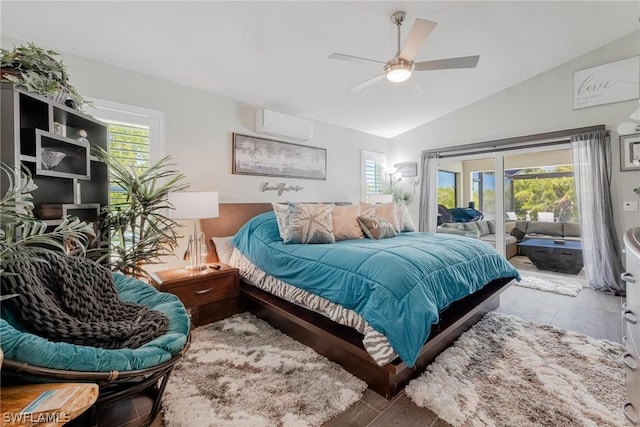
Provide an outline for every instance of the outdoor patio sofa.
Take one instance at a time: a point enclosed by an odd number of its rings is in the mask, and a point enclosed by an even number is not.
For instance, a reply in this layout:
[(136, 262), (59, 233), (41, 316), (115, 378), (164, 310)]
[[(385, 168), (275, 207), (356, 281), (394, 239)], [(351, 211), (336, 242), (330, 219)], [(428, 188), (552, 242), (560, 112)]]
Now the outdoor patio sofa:
[[(552, 240), (561, 239), (569, 241), (580, 241), (580, 224), (571, 222), (545, 222), (518, 220), (516, 221), (507, 221), (505, 230), (506, 258), (508, 259), (518, 254), (517, 242), (535, 238), (538, 239), (548, 239)], [(461, 235), (466, 237), (477, 238), (495, 246), (496, 236), (496, 228), (494, 220), (482, 220), (478, 221), (463, 223), (444, 223), (439, 226), (437, 232)]]

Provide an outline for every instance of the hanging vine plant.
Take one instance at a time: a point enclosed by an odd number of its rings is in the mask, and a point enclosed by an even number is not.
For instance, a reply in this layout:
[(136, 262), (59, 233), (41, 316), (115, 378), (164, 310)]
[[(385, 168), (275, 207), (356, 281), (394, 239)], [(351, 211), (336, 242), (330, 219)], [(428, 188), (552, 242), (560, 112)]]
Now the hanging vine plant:
[(64, 103), (73, 108), (79, 108), (89, 103), (80, 95), (74, 86), (70, 84), (67, 70), (62, 61), (56, 58), (60, 54), (52, 50), (43, 49), (32, 43), (16, 47), (12, 50), (0, 49), (0, 72), (1, 81), (12, 83), (18, 87), (23, 88), (30, 92), (48, 97), (57, 102)]

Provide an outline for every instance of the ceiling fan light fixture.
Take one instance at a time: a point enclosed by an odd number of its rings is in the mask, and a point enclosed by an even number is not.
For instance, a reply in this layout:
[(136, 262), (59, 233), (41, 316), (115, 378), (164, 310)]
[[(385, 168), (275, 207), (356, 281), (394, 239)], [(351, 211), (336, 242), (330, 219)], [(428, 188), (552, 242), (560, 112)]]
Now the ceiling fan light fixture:
[(414, 66), (413, 62), (408, 62), (398, 58), (398, 60), (389, 63), (384, 67), (385, 74), (388, 80), (392, 82), (397, 83), (405, 81), (410, 78), (413, 70)]

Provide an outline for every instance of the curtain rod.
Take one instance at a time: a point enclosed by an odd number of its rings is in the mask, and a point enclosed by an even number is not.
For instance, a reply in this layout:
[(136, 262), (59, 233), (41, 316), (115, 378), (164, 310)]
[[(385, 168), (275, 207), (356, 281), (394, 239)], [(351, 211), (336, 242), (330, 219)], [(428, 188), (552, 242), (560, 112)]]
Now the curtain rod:
[[(580, 133), (602, 130), (608, 131), (604, 124), (600, 125), (536, 134), (473, 143), (427, 150), (423, 150), (421, 154), (439, 154), (455, 152), (461, 154), (474, 150), (474, 152), (491, 152), (487, 149), (506, 149), (508, 145), (513, 147), (509, 148), (523, 148), (527, 146), (525, 143), (522, 147), (513, 146), (515, 144), (548, 140), (570, 137), (575, 134)], [(554, 142), (546, 142), (548, 143), (532, 144), (530, 145), (548, 145)]]

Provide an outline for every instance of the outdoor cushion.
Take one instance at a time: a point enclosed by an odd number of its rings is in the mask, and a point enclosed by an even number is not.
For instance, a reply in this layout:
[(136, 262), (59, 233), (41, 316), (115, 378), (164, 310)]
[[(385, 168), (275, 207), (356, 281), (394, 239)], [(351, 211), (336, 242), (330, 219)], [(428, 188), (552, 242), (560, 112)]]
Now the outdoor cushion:
[(529, 221), (527, 225), (526, 232), (528, 234), (534, 234), (532, 233), (554, 236), (562, 236), (563, 230), (563, 224), (560, 222), (549, 222)]
[[(480, 237), (490, 234), (490, 228), (486, 220), (481, 220), (476, 222), (475, 223), (480, 233)], [(495, 226), (494, 228), (494, 233), (495, 231)]]
[(41, 367), (65, 370), (98, 372), (139, 370), (158, 365), (168, 360), (185, 346), (189, 332), (190, 321), (184, 306), (175, 295), (159, 292), (150, 285), (134, 278), (115, 273), (113, 276), (119, 297), (124, 301), (135, 302), (164, 313), (169, 319), (169, 326), (164, 334), (135, 349), (124, 348), (120, 349), (105, 349), (59, 342), (54, 342), (28, 332), (28, 328), (22, 324), (3, 306), (0, 322), (0, 346), (4, 353), (5, 358)]
[(531, 221), (522, 220), (518, 220), (516, 221), (515, 222), (515, 228), (517, 228), (521, 230), (526, 233), (528, 231), (527, 229), (528, 223)]
[(511, 230), (510, 235), (516, 238), (517, 241), (522, 241), (525, 236), (525, 232), (519, 228), (517, 227), (516, 227)]
[(564, 223), (563, 224), (563, 236), (568, 237), (580, 237), (581, 235), (580, 223), (566, 222)]

